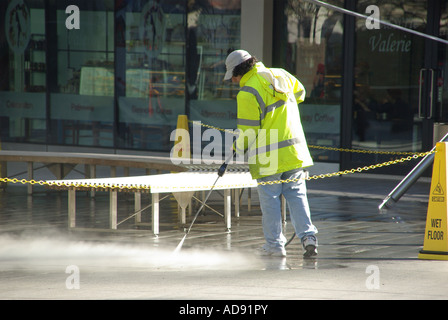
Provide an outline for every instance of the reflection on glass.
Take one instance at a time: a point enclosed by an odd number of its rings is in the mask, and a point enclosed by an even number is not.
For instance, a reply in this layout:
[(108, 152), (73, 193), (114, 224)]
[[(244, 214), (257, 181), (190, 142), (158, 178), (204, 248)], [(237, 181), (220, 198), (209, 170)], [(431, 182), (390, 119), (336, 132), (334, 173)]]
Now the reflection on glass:
[[(163, 0), (116, 1), (112, 0), (79, 1), (10, 0), (0, 5), (0, 13), (9, 19), (3, 20), (8, 31), (0, 39), (0, 132), (2, 141), (37, 142), (53, 144), (98, 147), (114, 147), (158, 151), (170, 151), (170, 133), (175, 128), (178, 114), (190, 114), (190, 119), (225, 128), (236, 128), (236, 95), (239, 87), (221, 82), (225, 70), (224, 61), (229, 51), (240, 47), (240, 22), (241, 0)], [(74, 4), (79, 7), (79, 29), (66, 28), (67, 6)]]
[(113, 0), (102, 0), (100, 1), (85, 2), (80, 3), (80, 29), (67, 29), (65, 22), (67, 18), (66, 7), (61, 4), (50, 10), (56, 10), (57, 24), (57, 39), (55, 48), (57, 52), (57, 72), (56, 91), (51, 93), (50, 103), (52, 130), (51, 138), (53, 143), (67, 145), (113, 147), (114, 87), (115, 76), (114, 63), (114, 23)]
[[(176, 125), (178, 115), (189, 113), (190, 119), (225, 128), (236, 128), (235, 111), (236, 107), (233, 99), (238, 89), (222, 82), (225, 69), (224, 62), (229, 49), (238, 47), (240, 43), (240, 0), (224, 1), (196, 1), (192, 0), (187, 2), (169, 1), (160, 2), (152, 1), (125, 5), (118, 13), (126, 22), (125, 41), (124, 41), (126, 65), (122, 92), (118, 92), (120, 135), (119, 143), (122, 147), (163, 151), (171, 150), (170, 134)], [(220, 102), (223, 98), (229, 101)]]
[(234, 99), (238, 91), (238, 88), (222, 81), (225, 71), (225, 60), (228, 54), (232, 51), (240, 48), (240, 17), (241, 5), (240, 0), (235, 0), (231, 1), (189, 1), (188, 9), (187, 32), (188, 41), (187, 46), (190, 59), (189, 64), (191, 72), (188, 78), (188, 86), (190, 97), (194, 100)]
[[(383, 25), (378, 29), (367, 29), (365, 19), (356, 19), (355, 82), (353, 101), (353, 129), (352, 145), (359, 148), (383, 151), (419, 151), (421, 147), (421, 120), (418, 116), (419, 84), (419, 76), (423, 61), (424, 47), (424, 39), (416, 35)], [(376, 4), (379, 8), (382, 20), (404, 27), (425, 33), (426, 21), (426, 1), (409, 1), (405, 4), (401, 1), (377, 1)], [(366, 1), (358, 1), (357, 11), (365, 14), (366, 6), (372, 2)], [(356, 155), (352, 158), (371, 162), (373, 155)], [(376, 161), (386, 161), (392, 159), (390, 155), (375, 155)]]
[(125, 22), (124, 40), (122, 46), (124, 51), (125, 65), (124, 81), (119, 83), (121, 90), (118, 94), (120, 134), (119, 143), (121, 147), (160, 151), (170, 151), (170, 131), (175, 128), (178, 114), (184, 114), (185, 106), (185, 32), (186, 18), (184, 5), (174, 1), (161, 2), (151, 0), (146, 2), (134, 3), (129, 3), (121, 7), (118, 14)]
[[(223, 82), (225, 71), (225, 60), (230, 52), (240, 48), (241, 24), (240, 20), (241, 10), (241, 0), (233, 0), (229, 1), (217, 0), (204, 1), (196, 0), (188, 1), (187, 40), (188, 74), (187, 81), (188, 107), (190, 119), (221, 128), (236, 128), (236, 98), (239, 88), (239, 84), (234, 84), (229, 81)], [(229, 146), (223, 142), (223, 150), (214, 150), (215, 154), (225, 153)], [(227, 141), (228, 145), (233, 140), (231, 136), (225, 138), (225, 133), (222, 133), (221, 141)], [(210, 141), (203, 141), (203, 147)]]
[[(448, 123), (448, 81), (445, 80), (448, 75), (448, 58), (447, 45), (439, 42), (438, 47), (438, 53), (437, 96), (437, 106), (435, 114), (435, 119), (446, 128), (446, 124)], [(440, 20), (439, 29), (439, 37), (445, 40), (448, 40), (448, 26), (447, 3), (443, 1), (441, 12), (442, 14)], [(443, 137), (443, 133), (435, 136), (435, 141), (439, 141)]]
[[(275, 63), (291, 72), (304, 84), (307, 94), (305, 102), (299, 105), (303, 125), (309, 146), (340, 147), (340, 116), (341, 112), (340, 101), (341, 97), (342, 67), (343, 16), (339, 13), (311, 3), (303, 1), (286, 0), (277, 2), (279, 12), (283, 12), (283, 17), (286, 22), (278, 32), (285, 35), (284, 37), (274, 38), (274, 46), (279, 49), (274, 51)], [(328, 161), (338, 161), (338, 154), (332, 151), (311, 148), (310, 150), (315, 160)], [(343, 1), (327, 1), (331, 3), (343, 8)], [(281, 27), (280, 23), (276, 27)]]
[(0, 50), (0, 134), (2, 141), (25, 142), (45, 142), (46, 136), (46, 123), (45, 116), (46, 98), (45, 94), (46, 86), (46, 71), (47, 65), (45, 52), (46, 46), (43, 1), (35, 1), (31, 4), (18, 0), (14, 0), (5, 5), (4, 19), (0, 19), (4, 25), (5, 34), (1, 37), (4, 42)]

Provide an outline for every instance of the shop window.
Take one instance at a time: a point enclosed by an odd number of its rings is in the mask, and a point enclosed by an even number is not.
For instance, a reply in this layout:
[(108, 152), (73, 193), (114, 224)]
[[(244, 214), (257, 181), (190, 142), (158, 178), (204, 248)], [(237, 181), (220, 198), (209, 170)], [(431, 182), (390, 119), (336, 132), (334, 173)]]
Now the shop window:
[(3, 18), (0, 29), (4, 43), (0, 48), (0, 65), (2, 78), (0, 82), (0, 136), (2, 141), (21, 142), (30, 142), (41, 143), (46, 141), (46, 94), (46, 69), (47, 65), (45, 51), (46, 47), (45, 28), (44, 1), (37, 1), (29, 2), (21, 0), (13, 0), (11, 1), (3, 1), (0, 7), (0, 14)]
[(51, 10), (56, 10), (57, 30), (57, 45), (54, 46), (57, 69), (55, 76), (56, 80), (55, 89), (51, 93), (50, 110), (52, 125), (52, 143), (67, 145), (112, 147), (114, 143), (113, 135), (115, 70), (114, 65), (114, 0), (102, 0), (98, 1), (76, 1), (79, 9), (79, 29), (67, 29), (66, 22), (68, 15), (65, 10), (71, 1), (58, 1), (57, 6)]
[[(239, 85), (228, 81), (224, 82), (223, 80), (226, 69), (225, 62), (228, 54), (234, 50), (240, 49), (241, 41), (241, 0), (226, 1), (220, 0), (213, 1), (191, 1), (188, 6), (187, 35), (187, 48), (188, 66), (187, 89), (190, 118), (199, 122), (221, 128), (235, 129), (237, 112), (236, 97), (239, 90)], [(226, 153), (229, 147), (223, 143), (223, 150), (213, 150), (212, 156), (221, 152)], [(225, 137), (225, 133), (221, 131), (221, 141), (232, 142), (232, 136)], [(204, 140), (201, 149), (211, 142)], [(208, 128), (202, 128), (203, 132)], [(200, 151), (195, 149), (195, 153)]]
[[(420, 87), (423, 83), (419, 79), (424, 58), (425, 38), (381, 24), (378, 28), (366, 28), (366, 19), (356, 19), (355, 76), (355, 84), (353, 98), (353, 123), (352, 146), (363, 149), (376, 149), (380, 151), (418, 151), (422, 148), (421, 132), (422, 120), (419, 116), (419, 99)], [(427, 1), (411, 1), (404, 4), (400, 1), (376, 1), (381, 20), (424, 33), (426, 29)], [(365, 13), (370, 1), (358, 1), (357, 12)], [(372, 155), (352, 155), (352, 159), (356, 161), (372, 161)], [(385, 161), (392, 160), (396, 156), (386, 155), (375, 155), (375, 161)]]
[[(339, 147), (340, 141), (342, 74), (342, 64), (343, 14), (312, 3), (302, 1), (287, 0), (275, 2), (276, 16), (276, 21), (274, 34), (283, 36), (274, 36), (274, 66), (283, 67), (296, 76), (304, 85), (307, 93), (305, 102), (299, 105), (304, 130), (309, 146)], [(317, 161), (339, 162), (338, 153), (315, 148), (310, 148), (313, 158)], [(342, 8), (344, 1), (341, 0), (326, 1)]]
[[(236, 127), (236, 107), (234, 99), (238, 89), (222, 82), (225, 69), (224, 62), (229, 49), (239, 47), (240, 23), (240, 1), (158, 1), (150, 0), (126, 4), (119, 8), (117, 15), (123, 20), (117, 24), (118, 36), (124, 39), (122, 44), (117, 44), (117, 52), (124, 52), (125, 72), (119, 76), (123, 81), (118, 80), (119, 128), (120, 133), (119, 142), (120, 147), (159, 151), (170, 151), (172, 144), (170, 140), (170, 133), (176, 126), (178, 115), (190, 113), (190, 120), (196, 120), (222, 127)], [(224, 114), (226, 118), (216, 117), (217, 111)], [(216, 119), (225, 121), (216, 122)]]
[(120, 134), (119, 144), (121, 147), (157, 151), (170, 151), (170, 132), (175, 128), (177, 121), (177, 115), (184, 114), (185, 102), (185, 8), (184, 3), (176, 1), (161, 2), (151, 0), (134, 3), (129, 3), (120, 8), (118, 14), (120, 20), (117, 27), (120, 38), (124, 39), (122, 43), (118, 44), (118, 51), (123, 52), (122, 56), (125, 63), (124, 73), (120, 75), (118, 98)]
[[(222, 128), (236, 128), (236, 95), (239, 87), (222, 81), (225, 70), (225, 60), (229, 52), (240, 47), (240, 20), (241, 0), (163, 0), (118, 1), (114, 0), (60, 0), (56, 1), (34, 0), (0, 1), (0, 14), (5, 17), (5, 23), (0, 23), (0, 30), (5, 37), (0, 37), (0, 136), (3, 141), (27, 142), (94, 147), (113, 147), (167, 152), (171, 149), (170, 133), (176, 126), (178, 114), (189, 114), (191, 119)], [(65, 23), (69, 15), (65, 9), (74, 4), (79, 10), (79, 28), (69, 29)]]

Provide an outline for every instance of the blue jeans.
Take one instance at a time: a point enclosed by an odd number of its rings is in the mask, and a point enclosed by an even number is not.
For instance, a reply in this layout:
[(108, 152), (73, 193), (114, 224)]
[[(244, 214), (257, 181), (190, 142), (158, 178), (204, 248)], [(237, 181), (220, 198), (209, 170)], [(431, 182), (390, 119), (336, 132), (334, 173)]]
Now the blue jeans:
[(311, 221), (310, 211), (306, 191), (306, 180), (301, 178), (305, 178), (305, 173), (300, 168), (258, 179), (257, 182), (262, 182), (300, 178), (297, 182), (281, 183), (283, 184), (261, 185), (257, 186), (262, 214), (262, 222), (263, 230), (266, 241), (266, 249), (277, 250), (284, 247), (286, 239), (282, 232), (281, 201), (281, 195), (283, 194), (286, 200), (289, 210), (291, 221), (297, 236), (300, 239), (306, 235), (315, 235), (318, 231)]

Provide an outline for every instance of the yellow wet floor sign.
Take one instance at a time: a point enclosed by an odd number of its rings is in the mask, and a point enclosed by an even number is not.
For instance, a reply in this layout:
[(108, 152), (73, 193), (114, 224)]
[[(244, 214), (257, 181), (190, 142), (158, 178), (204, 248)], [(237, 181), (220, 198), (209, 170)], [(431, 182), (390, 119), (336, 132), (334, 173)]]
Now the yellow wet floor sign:
[(419, 259), (440, 260), (448, 260), (448, 230), (447, 225), (448, 210), (447, 163), (447, 143), (439, 142), (436, 146), (436, 151), (434, 160), (433, 169), (429, 199), (423, 249), (418, 255)]

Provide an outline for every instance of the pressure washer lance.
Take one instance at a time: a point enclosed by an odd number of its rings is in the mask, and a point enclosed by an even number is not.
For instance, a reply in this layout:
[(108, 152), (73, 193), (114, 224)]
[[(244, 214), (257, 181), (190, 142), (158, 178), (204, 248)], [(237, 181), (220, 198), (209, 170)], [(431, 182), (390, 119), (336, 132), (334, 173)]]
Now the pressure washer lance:
[(199, 214), (205, 205), (215, 186), (217, 182), (224, 174), (230, 161), (232, 160), (234, 155), (235, 155), (235, 151), (233, 151), (232, 155), (227, 158), (226, 161), (222, 164), (218, 170), (218, 176), (202, 203), (201, 207), (198, 210), (191, 223), (184, 236), (176, 248), (174, 252), (175, 254), (179, 252), (180, 251), (187, 236), (191, 230), (192, 227)]

